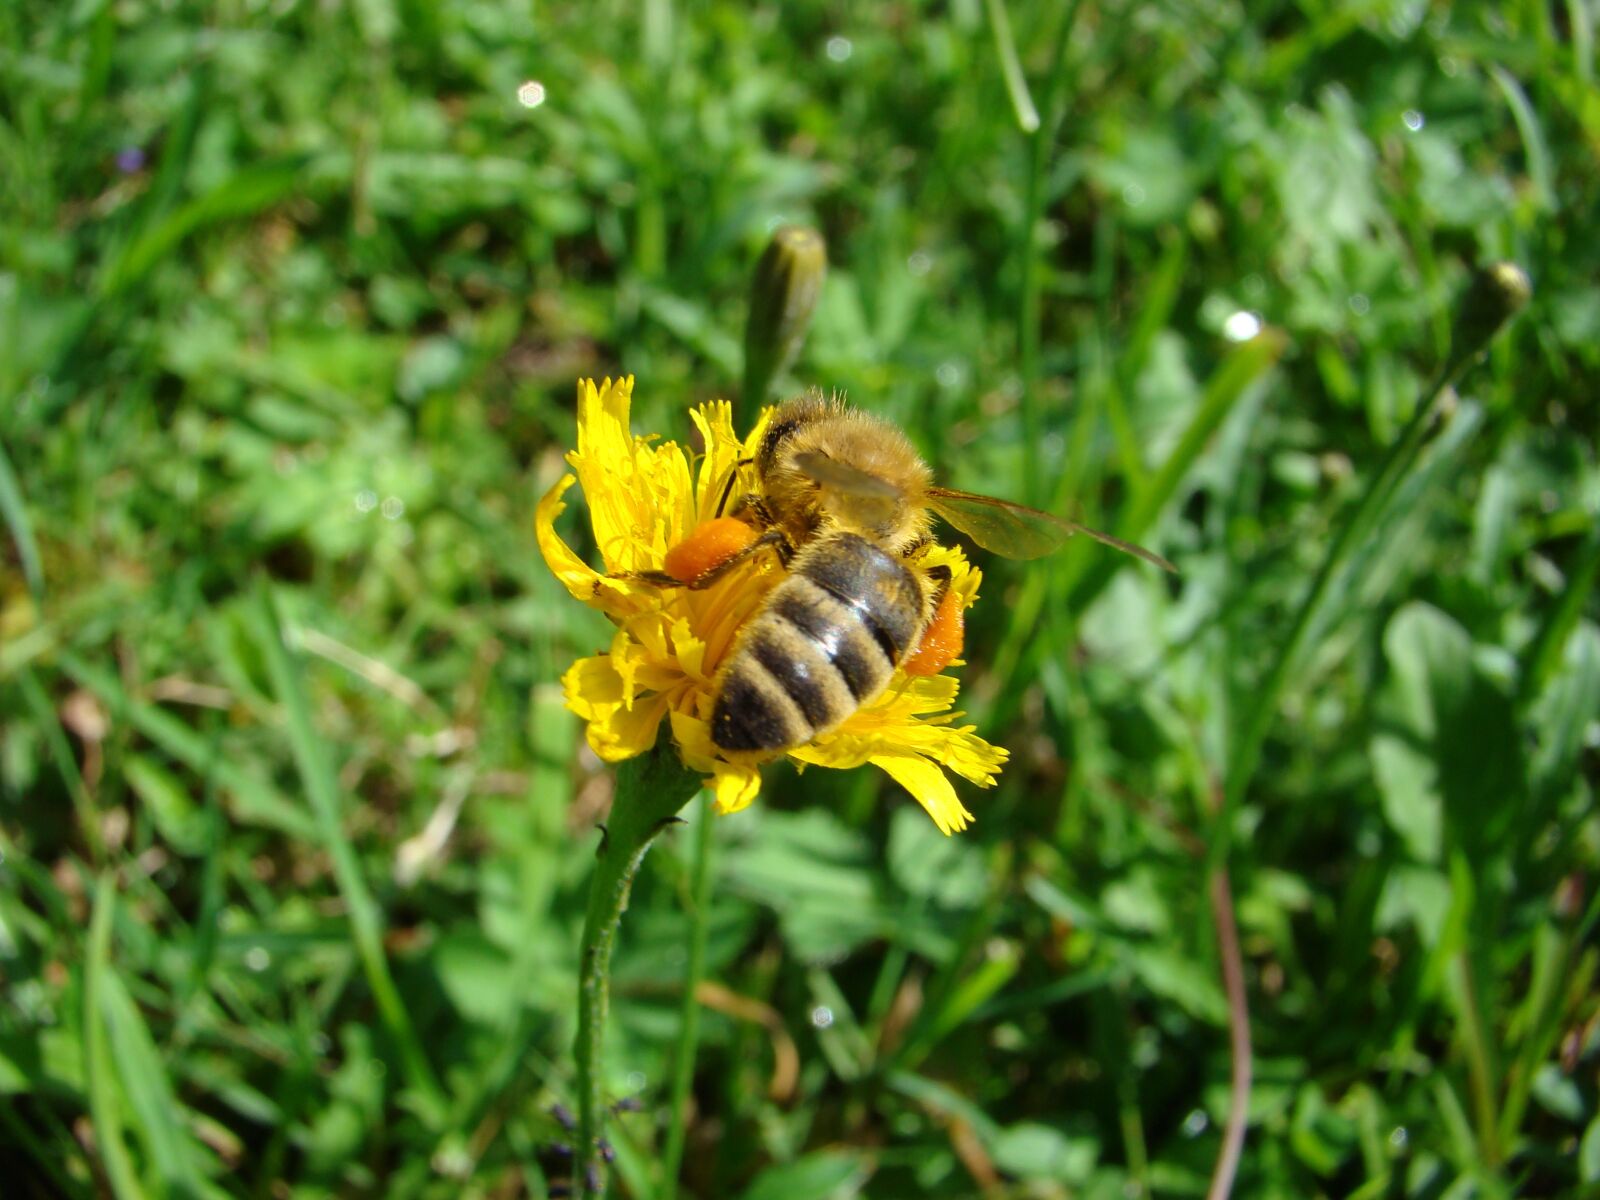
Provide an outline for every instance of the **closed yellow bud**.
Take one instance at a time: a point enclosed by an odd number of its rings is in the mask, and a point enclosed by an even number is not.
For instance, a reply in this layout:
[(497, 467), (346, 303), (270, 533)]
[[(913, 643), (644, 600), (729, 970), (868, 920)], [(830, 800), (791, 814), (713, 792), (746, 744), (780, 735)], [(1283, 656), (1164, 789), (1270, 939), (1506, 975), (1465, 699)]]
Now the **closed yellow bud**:
[(744, 400), (751, 410), (764, 402), (773, 380), (790, 365), (803, 343), (821, 292), (827, 265), (826, 243), (819, 232), (803, 226), (784, 226), (774, 233), (756, 268), (752, 284), (745, 340)]
[(1500, 330), (1529, 303), (1533, 292), (1530, 281), (1523, 269), (1507, 260), (1477, 269), (1463, 296), (1454, 322), (1450, 361), (1452, 369), (1460, 367), (1485, 349)]

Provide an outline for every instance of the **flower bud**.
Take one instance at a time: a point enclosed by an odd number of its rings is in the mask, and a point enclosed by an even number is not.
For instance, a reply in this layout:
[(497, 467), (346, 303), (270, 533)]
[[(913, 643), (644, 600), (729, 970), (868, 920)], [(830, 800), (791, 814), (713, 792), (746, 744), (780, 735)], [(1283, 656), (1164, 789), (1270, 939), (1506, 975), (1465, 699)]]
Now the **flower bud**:
[(765, 401), (771, 382), (791, 364), (804, 340), (822, 288), (827, 262), (825, 240), (815, 229), (786, 225), (774, 233), (756, 268), (752, 284), (745, 342), (744, 400), (752, 409)]
[(1528, 275), (1513, 262), (1501, 261), (1477, 270), (1463, 295), (1452, 331), (1451, 365), (1460, 367), (1485, 349), (1500, 329), (1527, 305), (1533, 295)]

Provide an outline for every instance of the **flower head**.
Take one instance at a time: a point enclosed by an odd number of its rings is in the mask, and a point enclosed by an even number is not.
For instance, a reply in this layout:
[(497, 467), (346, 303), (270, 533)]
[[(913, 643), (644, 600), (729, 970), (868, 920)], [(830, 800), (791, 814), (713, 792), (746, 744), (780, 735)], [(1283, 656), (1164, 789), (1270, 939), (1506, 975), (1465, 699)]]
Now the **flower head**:
[[(760, 611), (767, 594), (782, 578), (782, 568), (770, 552), (754, 554), (703, 589), (663, 586), (642, 576), (660, 575), (669, 553), (705, 522), (734, 509), (748, 483), (742, 464), (753, 458), (770, 414), (764, 412), (743, 442), (735, 434), (727, 402), (705, 404), (689, 412), (705, 448), (693, 457), (675, 443), (632, 435), (630, 424), (632, 377), (614, 381), (579, 383), (577, 447), (567, 458), (573, 469), (542, 498), (536, 516), (537, 537), (547, 564), (575, 598), (605, 613), (617, 628), (606, 651), (577, 660), (562, 678), (567, 705), (586, 722), (588, 743), (601, 759), (616, 763), (652, 748), (664, 722), (686, 766), (705, 775), (723, 813), (745, 808), (759, 792), (761, 756), (725, 752), (712, 743), (710, 718), (721, 666), (746, 621)], [(991, 786), (1008, 753), (980, 738), (951, 711), (959, 686), (949, 674), (917, 675), (898, 668), (889, 687), (837, 726), (786, 753), (798, 765), (849, 768), (870, 763), (884, 770), (918, 799), (944, 833), (964, 828), (971, 819), (945, 772), (953, 772), (981, 786)], [(572, 484), (581, 485), (604, 570), (597, 571), (581, 559), (554, 530)], [(921, 553), (917, 568), (949, 567), (950, 591), (962, 609), (974, 602), (981, 576), (958, 548), (933, 545)]]

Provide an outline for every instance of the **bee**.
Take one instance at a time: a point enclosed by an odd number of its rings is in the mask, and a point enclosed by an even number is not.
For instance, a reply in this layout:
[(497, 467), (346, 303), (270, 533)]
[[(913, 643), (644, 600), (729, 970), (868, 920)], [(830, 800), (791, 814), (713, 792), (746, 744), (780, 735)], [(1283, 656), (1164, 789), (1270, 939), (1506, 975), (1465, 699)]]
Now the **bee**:
[[(835, 728), (886, 690), (896, 669), (934, 675), (961, 653), (961, 605), (950, 589), (950, 568), (919, 566), (936, 514), (979, 546), (1010, 558), (1029, 559), (1049, 553), (1074, 534), (1083, 534), (1171, 571), (1171, 563), (1146, 550), (1040, 510), (934, 485), (932, 472), (899, 427), (813, 391), (783, 404), (775, 411), (754, 457), (738, 465), (725, 488), (718, 514), (668, 554), (663, 571), (645, 574), (660, 585), (705, 587), (755, 553), (772, 548), (787, 571), (741, 630), (714, 679), (710, 740), (724, 752), (774, 757)], [(721, 515), (740, 469), (753, 468), (754, 485), (727, 516)]]

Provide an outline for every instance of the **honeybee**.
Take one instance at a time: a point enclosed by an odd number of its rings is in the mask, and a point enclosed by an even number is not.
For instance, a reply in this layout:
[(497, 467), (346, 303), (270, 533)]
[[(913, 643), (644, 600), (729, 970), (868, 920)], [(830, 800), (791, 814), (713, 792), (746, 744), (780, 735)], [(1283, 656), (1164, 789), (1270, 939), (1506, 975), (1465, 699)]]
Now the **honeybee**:
[(646, 574), (662, 585), (705, 587), (751, 555), (771, 547), (787, 571), (744, 626), (720, 668), (713, 689), (711, 740), (721, 751), (776, 756), (834, 728), (886, 689), (896, 668), (934, 674), (961, 652), (960, 605), (949, 591), (950, 569), (919, 567), (935, 513), (983, 549), (1022, 560), (1052, 552), (1073, 534), (1083, 534), (1171, 571), (1171, 563), (1146, 550), (1040, 510), (937, 486), (930, 470), (900, 428), (813, 391), (778, 407), (753, 458), (734, 469), (753, 468), (754, 484), (731, 513), (704, 524), (667, 556), (666, 571)]

